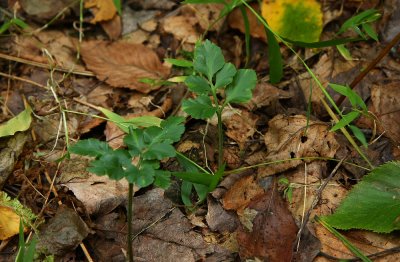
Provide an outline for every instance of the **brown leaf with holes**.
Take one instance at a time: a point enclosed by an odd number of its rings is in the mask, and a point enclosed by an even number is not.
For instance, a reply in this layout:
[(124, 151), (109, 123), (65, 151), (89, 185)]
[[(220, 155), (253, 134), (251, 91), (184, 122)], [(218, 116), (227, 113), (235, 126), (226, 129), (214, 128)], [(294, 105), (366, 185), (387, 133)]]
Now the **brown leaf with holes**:
[(135, 44), (123, 42), (115, 42), (111, 43), (104, 41), (89, 41), (82, 43), (81, 50), (82, 57), (88, 69), (94, 72), (99, 79), (106, 82), (114, 87), (125, 87), (139, 91), (143, 93), (147, 93), (154, 90), (159, 89), (160, 85), (150, 85), (139, 81), (143, 78), (159, 80), (169, 75), (170, 69), (162, 65), (156, 53), (152, 50), (140, 44)]
[(229, 138), (233, 139), (234, 141), (238, 143), (241, 150), (245, 148), (246, 142), (253, 136), (256, 131), (256, 124), (258, 117), (250, 112), (245, 110), (241, 110), (240, 112), (232, 115), (231, 117), (227, 118), (223, 121), (227, 129), (226, 134)]
[(291, 160), (292, 158), (311, 157), (333, 157), (338, 149), (339, 145), (335, 138), (335, 134), (329, 131), (330, 126), (325, 123), (311, 120), (307, 123), (307, 117), (302, 115), (288, 116), (278, 115), (269, 121), (269, 129), (264, 137), (268, 152), (266, 162), (282, 160), (286, 159), (291, 161), (283, 162), (267, 166), (259, 169), (259, 176), (262, 177), (275, 174), (295, 167), (302, 163), (302, 160)]
[(262, 196), (252, 201), (245, 210), (246, 212), (253, 215), (247, 216), (250, 218), (251, 228), (247, 228), (244, 226), (239, 227), (237, 238), (239, 245), (239, 253), (242, 260), (244, 260), (256, 257), (262, 261), (292, 261), (293, 248), (293, 244), (296, 238), (298, 229), (293, 218), (287, 208), (285, 203), (276, 190), (272, 188)]
[(117, 12), (116, 8), (113, 2), (113, 0), (86, 0), (85, 3), (85, 8), (91, 8), (95, 16), (90, 22), (95, 23), (103, 21), (107, 21), (113, 19)]

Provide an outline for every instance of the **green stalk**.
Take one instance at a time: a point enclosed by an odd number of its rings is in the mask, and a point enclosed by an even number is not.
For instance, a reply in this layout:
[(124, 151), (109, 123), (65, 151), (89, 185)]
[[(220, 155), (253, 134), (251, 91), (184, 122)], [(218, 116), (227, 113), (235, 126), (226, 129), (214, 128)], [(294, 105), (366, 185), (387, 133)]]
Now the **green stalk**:
[(129, 262), (133, 262), (133, 258), (132, 239), (132, 224), (133, 204), (133, 183), (129, 183), (128, 200), (128, 219), (127, 217), (128, 223), (128, 234), (127, 239), (128, 247), (128, 256)]
[(222, 113), (223, 107), (220, 107), (216, 112), (218, 120), (218, 169), (219, 171), (222, 167), (223, 163), (223, 136), (222, 117)]

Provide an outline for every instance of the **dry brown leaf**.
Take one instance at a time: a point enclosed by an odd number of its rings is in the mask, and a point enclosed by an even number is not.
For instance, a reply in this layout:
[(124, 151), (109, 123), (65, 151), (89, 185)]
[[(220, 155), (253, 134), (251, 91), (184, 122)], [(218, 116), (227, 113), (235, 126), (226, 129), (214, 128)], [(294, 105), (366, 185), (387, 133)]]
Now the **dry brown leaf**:
[[(269, 129), (264, 137), (268, 152), (266, 162), (287, 159), (305, 157), (334, 157), (339, 145), (336, 140), (333, 132), (329, 132), (330, 127), (326, 124), (322, 122), (312, 121), (311, 120), (307, 123), (307, 117), (302, 115), (288, 116), (278, 115), (269, 121)], [(293, 160), (271, 165), (259, 169), (259, 176), (262, 177), (275, 174), (289, 169), (295, 167), (300, 164), (303, 160)], [(309, 125), (306, 134), (304, 132), (306, 131), (307, 124)]]
[(244, 149), (245, 144), (248, 140), (248, 138), (253, 136), (256, 131), (256, 123), (259, 118), (255, 115), (245, 110), (241, 110), (241, 112), (232, 115), (231, 117), (227, 118), (223, 121), (227, 129), (226, 134), (228, 137), (232, 139), (239, 144), (239, 149)]
[(5, 206), (0, 206), (0, 240), (4, 240), (9, 238), (17, 234), (18, 234), (19, 230), (20, 218), (14, 211), (12, 208)]
[(245, 208), (251, 201), (265, 193), (264, 189), (261, 187), (254, 176), (250, 175), (251, 176), (244, 177), (235, 182), (225, 194), (223, 197), (222, 201), (224, 209), (229, 210), (241, 210)]
[[(76, 62), (76, 56), (77, 49), (75, 45), (77, 39), (66, 35), (60, 31), (42, 31), (34, 35), (37, 37), (35, 37), (22, 35), (15, 38), (15, 45), (13, 45), (13, 53), (19, 57), (33, 61), (46, 64), (50, 64), (68, 69), (71, 69), (83, 71), (84, 67)], [(54, 64), (50, 61), (48, 57), (43, 55), (43, 50), (46, 49), (51, 55), (54, 60)]]
[[(264, 27), (257, 19), (251, 11), (247, 8), (246, 7), (246, 11), (249, 22), (250, 29), (250, 34), (252, 37), (259, 38), (265, 41), (266, 41), (266, 36)], [(241, 31), (243, 33), (245, 33), (245, 30), (243, 17), (241, 12), (239, 8), (237, 8), (229, 14), (228, 19), (228, 23), (231, 28), (237, 29)], [(257, 3), (250, 4), (254, 9), (259, 11), (259, 4)]]
[(86, 0), (85, 3), (85, 8), (91, 8), (94, 13), (95, 13), (95, 17), (89, 22), (93, 23), (97, 23), (98, 22), (111, 20), (117, 13), (116, 7), (115, 6), (113, 2), (113, 0)]
[[(205, 3), (200, 5), (196, 4), (190, 4), (182, 6), (181, 13), (187, 16), (195, 16), (199, 25), (203, 30), (214, 31), (219, 31), (223, 25), (225, 20), (224, 18), (217, 21), (223, 8), (224, 8), (224, 4)], [(213, 25), (210, 29), (210, 25)]]
[(100, 80), (104, 81), (115, 87), (127, 87), (145, 93), (158, 89), (161, 86), (150, 86), (149, 84), (141, 83), (139, 80), (145, 78), (159, 80), (169, 75), (170, 69), (162, 65), (156, 53), (152, 50), (140, 44), (135, 44), (123, 42), (115, 42), (111, 43), (103, 41), (88, 41), (81, 44), (81, 51), (82, 57), (88, 69), (94, 72)]
[(265, 106), (269, 106), (274, 104), (275, 103), (280, 99), (288, 99), (292, 97), (293, 95), (288, 91), (283, 90), (265, 82), (262, 82), (257, 84), (253, 92), (253, 95), (250, 101), (243, 105), (245, 107), (249, 110), (254, 110)]
[(391, 139), (398, 145), (400, 144), (400, 99), (397, 95), (399, 88), (400, 82), (394, 82), (384, 85), (376, 85), (372, 86), (371, 91), (371, 98), (373, 106), (372, 110), (378, 118), (380, 122), (379, 128), (381, 132), (386, 131), (385, 135)]
[(103, 29), (111, 40), (115, 40), (119, 38), (121, 36), (122, 30), (122, 24), (121, 17), (119, 16), (114, 16), (112, 19), (105, 21), (100, 22), (101, 25)]
[(192, 16), (186, 16), (180, 15), (182, 16), (170, 16), (163, 20), (161, 25), (165, 32), (172, 34), (176, 39), (183, 41), (188, 43), (195, 44), (198, 39), (200, 38), (201, 34), (195, 30), (195, 26), (197, 22), (196, 18)]

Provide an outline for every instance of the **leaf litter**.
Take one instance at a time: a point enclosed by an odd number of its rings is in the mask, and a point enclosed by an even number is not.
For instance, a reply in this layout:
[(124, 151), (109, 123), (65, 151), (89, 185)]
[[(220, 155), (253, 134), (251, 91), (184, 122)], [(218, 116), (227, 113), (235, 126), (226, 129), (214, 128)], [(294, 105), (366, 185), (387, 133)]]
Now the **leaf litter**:
[[(198, 38), (209, 29), (206, 37), (220, 45), (226, 60), (233, 62), (237, 68), (243, 68), (247, 60), (249, 68), (256, 68), (259, 79), (268, 73), (265, 31), (249, 12), (251, 41), (251, 53), (246, 61), (243, 18), (238, 8), (210, 28), (222, 11), (223, 5), (179, 5), (170, 1), (127, 1), (122, 8), (123, 18), (115, 11), (111, 0), (89, 1), (85, 4), (91, 11), (84, 13), (85, 34), (83, 42), (79, 43), (77, 31), (65, 21), (78, 20), (76, 9), (65, 8), (69, 1), (62, 1), (49, 13), (44, 9), (32, 10), (28, 5), (39, 1), (20, 1), (31, 26), (36, 30), (64, 8), (62, 15), (51, 29), (42, 28), (32, 34), (13, 34), (8, 38), (15, 43), (10, 50), (0, 49), (16, 59), (22, 58), (24, 62), (11, 67), (1, 59), (1, 70), (20, 76), (23, 80), (0, 79), (2, 110), (7, 113), (0, 118), (3, 124), (23, 110), (24, 96), (33, 109), (31, 132), (20, 132), (1, 139), (0, 155), (3, 163), (0, 175), (1, 188), (45, 218), (38, 231), (44, 233), (39, 247), (61, 259), (73, 254), (76, 259), (85, 260), (77, 245), (89, 247), (90, 256), (103, 261), (124, 261), (126, 229), (126, 181), (115, 181), (87, 174), (85, 160), (73, 158), (58, 165), (53, 162), (63, 156), (66, 142), (72, 143), (80, 138), (96, 137), (105, 140), (114, 148), (121, 147), (124, 133), (114, 124), (98, 117), (104, 117), (95, 107), (100, 106), (127, 118), (148, 115), (164, 118), (170, 114), (184, 115), (179, 105), (184, 98), (184, 88), (178, 84), (166, 85), (164, 81), (183, 72), (162, 62), (165, 57), (188, 59)], [(134, 252), (137, 260), (154, 261), (180, 261), (252, 259), (276, 261), (327, 261), (328, 255), (341, 259), (354, 257), (340, 241), (312, 219), (314, 215), (329, 215), (337, 208), (352, 187), (367, 172), (354, 165), (366, 166), (339, 133), (328, 132), (332, 126), (320, 101), (323, 96), (297, 59), (281, 46), (285, 61), (285, 80), (277, 85), (268, 84), (268, 77), (259, 81), (249, 103), (229, 108), (224, 112), (226, 176), (204, 203), (197, 203), (197, 209), (184, 208), (179, 192), (179, 182), (175, 181), (169, 190), (154, 189), (137, 191), (134, 200), (135, 215), (133, 225), (135, 229)], [(398, 158), (394, 145), (398, 144), (397, 104), (395, 95), (399, 72), (398, 57), (394, 51), (355, 88), (377, 119), (361, 119), (356, 122), (372, 144), (365, 151), (375, 165)], [(333, 48), (304, 51), (305, 58), (325, 87), (330, 83), (349, 84), (372, 59), (382, 47), (372, 42), (360, 42), (346, 45), (356, 60), (347, 61)], [(357, 10), (381, 7), (385, 18), (376, 27), (387, 43), (395, 36), (397, 21), (395, 0), (381, 5), (377, 2), (348, 1), (341, 7), (335, 3), (322, 3), (324, 29), (320, 39), (331, 39), (338, 27)], [(208, 170), (216, 167), (216, 120), (212, 119), (207, 123), (187, 118), (187, 132), (176, 147)], [(341, 232), (367, 255), (398, 247), (398, 241), (393, 234), (384, 235), (356, 230)], [(348, 158), (324, 190), (308, 221), (303, 221), (305, 212), (309, 210), (334, 162), (312, 158), (339, 159)], [(67, 133), (60, 124), (63, 115), (59, 108), (95, 115), (90, 116), (67, 113)], [(375, 261), (398, 261), (399, 255), (395, 253), (380, 257)], [(179, 170), (177, 163), (169, 160), (162, 163), (163, 169)], [(252, 163), (260, 166), (240, 172), (231, 169), (247, 167)], [(65, 238), (57, 233), (61, 226), (71, 234)], [(312, 114), (307, 118), (307, 102), (311, 96)], [(0, 249), (9, 252), (15, 245), (10, 242)], [(280, 177), (289, 179), (286, 187), (278, 183)], [(54, 67), (65, 69), (65, 74), (53, 71)], [(337, 94), (328, 88), (328, 92), (337, 100)], [(46, 69), (37, 70), (34, 61)], [(17, 222), (19, 216), (9, 215), (7, 208), (6, 213)], [(350, 104), (345, 101), (343, 109), (347, 110)], [(298, 234), (301, 242), (295, 249)], [(18, 233), (14, 223), (13, 235)], [(135, 25), (127, 27), (131, 19)], [(78, 50), (82, 59), (77, 61)], [(67, 208), (56, 203), (64, 203)]]

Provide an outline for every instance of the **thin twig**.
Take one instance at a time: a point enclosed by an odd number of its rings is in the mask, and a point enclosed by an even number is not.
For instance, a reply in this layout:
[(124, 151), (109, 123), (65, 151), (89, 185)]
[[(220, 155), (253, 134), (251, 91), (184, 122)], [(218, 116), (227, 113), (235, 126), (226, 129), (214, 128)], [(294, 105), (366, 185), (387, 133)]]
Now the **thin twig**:
[(319, 188), (316, 193), (316, 196), (306, 214), (305, 215), (297, 235), (296, 245), (298, 248), (302, 232), (304, 229), (308, 221), (312, 211), (316, 206), (319, 202), (322, 196), (322, 192), (325, 188), (329, 182), (334, 176), (339, 168), (343, 163), (345, 161), (346, 157), (339, 161), (328, 177), (326, 178), (324, 182)]

